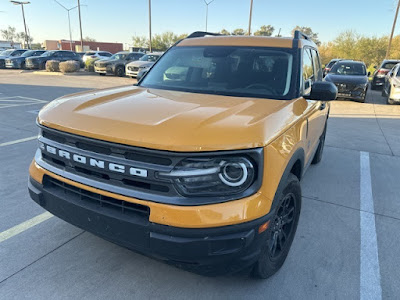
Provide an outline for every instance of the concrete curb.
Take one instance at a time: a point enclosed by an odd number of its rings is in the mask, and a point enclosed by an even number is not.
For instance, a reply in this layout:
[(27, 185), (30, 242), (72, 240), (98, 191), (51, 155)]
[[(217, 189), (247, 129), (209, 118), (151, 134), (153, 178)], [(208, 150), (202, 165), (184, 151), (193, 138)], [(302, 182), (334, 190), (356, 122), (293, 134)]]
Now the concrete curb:
[(44, 70), (40, 70), (42, 71), (35, 71), (31, 72), (34, 74), (41, 75), (46, 75), (63, 76), (92, 76), (96, 74), (92, 72), (87, 72), (83, 71), (70, 73), (54, 72), (48, 72)]

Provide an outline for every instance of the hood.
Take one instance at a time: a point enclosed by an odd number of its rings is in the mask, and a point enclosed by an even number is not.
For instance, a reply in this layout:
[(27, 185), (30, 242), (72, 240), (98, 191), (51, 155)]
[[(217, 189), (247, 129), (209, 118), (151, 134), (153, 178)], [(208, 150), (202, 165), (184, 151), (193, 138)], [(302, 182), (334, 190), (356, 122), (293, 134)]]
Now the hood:
[(335, 83), (355, 84), (364, 84), (368, 83), (368, 78), (365, 74), (365, 76), (343, 75), (339, 75), (329, 74), (329, 72), (325, 78), (325, 81), (329, 81)]
[(67, 132), (97, 139), (141, 147), (174, 151), (205, 151), (254, 148), (264, 146), (281, 134), (283, 128), (288, 128), (307, 109), (315, 104), (301, 98), (289, 101), (252, 98), (232, 97), (216, 95), (189, 93), (145, 88), (133, 86), (84, 92), (54, 100), (42, 109), (38, 117), (38, 121), (41, 125)]
[(9, 56), (0, 56), (0, 59), (4, 59), (9, 58)]
[(145, 66), (150, 66), (154, 64), (154, 62), (145, 61), (141, 61), (137, 60), (139, 61), (134, 61), (128, 64), (127, 66), (132, 66), (136, 67)]

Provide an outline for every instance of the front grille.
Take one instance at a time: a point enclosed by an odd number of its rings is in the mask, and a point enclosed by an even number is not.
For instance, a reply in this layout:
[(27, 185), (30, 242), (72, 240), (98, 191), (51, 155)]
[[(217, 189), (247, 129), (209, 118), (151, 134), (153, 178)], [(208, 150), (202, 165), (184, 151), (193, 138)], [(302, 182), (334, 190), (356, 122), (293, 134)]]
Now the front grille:
[(63, 197), (68, 197), (68, 200), (73, 200), (79, 203), (88, 205), (98, 209), (103, 209), (120, 213), (129, 216), (135, 216), (139, 215), (148, 218), (150, 213), (150, 208), (146, 206), (121, 200), (96, 193), (91, 192), (74, 186), (45, 175), (43, 181), (43, 185), (45, 189), (57, 195), (63, 195)]

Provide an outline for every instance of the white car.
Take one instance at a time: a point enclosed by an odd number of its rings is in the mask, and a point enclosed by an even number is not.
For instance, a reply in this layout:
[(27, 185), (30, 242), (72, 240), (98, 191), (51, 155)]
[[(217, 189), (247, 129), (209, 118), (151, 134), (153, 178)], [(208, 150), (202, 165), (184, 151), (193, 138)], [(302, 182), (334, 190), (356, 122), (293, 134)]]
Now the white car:
[(131, 78), (136, 78), (140, 70), (147, 69), (149, 69), (159, 58), (164, 53), (150, 53), (143, 55), (140, 59), (132, 62), (126, 65), (126, 69), (125, 72), (126, 76), (133, 77)]
[(386, 76), (383, 85), (382, 92), (382, 96), (386, 98), (387, 102), (387, 104), (400, 104), (400, 63), (398, 63), (392, 68)]
[(92, 59), (97, 58), (101, 59), (108, 58), (112, 56), (112, 53), (111, 53), (107, 51), (88, 51), (83, 55), (82, 60), (85, 63), (87, 59)]

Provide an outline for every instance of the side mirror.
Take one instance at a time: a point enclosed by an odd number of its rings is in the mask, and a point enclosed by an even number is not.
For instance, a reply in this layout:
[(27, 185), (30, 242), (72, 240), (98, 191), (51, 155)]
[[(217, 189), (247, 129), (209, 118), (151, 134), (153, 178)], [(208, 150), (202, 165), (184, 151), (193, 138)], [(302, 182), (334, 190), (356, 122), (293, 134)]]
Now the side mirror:
[(369, 73), (368, 71), (367, 76), (370, 77), (371, 73), (370, 71)]
[(148, 70), (149, 69), (143, 69), (139, 71), (136, 78), (137, 80), (138, 81), (147, 74)]
[(338, 91), (336, 86), (331, 82), (325, 81), (317, 81), (312, 85), (310, 95), (306, 96), (303, 97), (310, 100), (325, 101), (329, 101), (336, 100)]
[(377, 66), (376, 65), (372, 68), (377, 69)]

